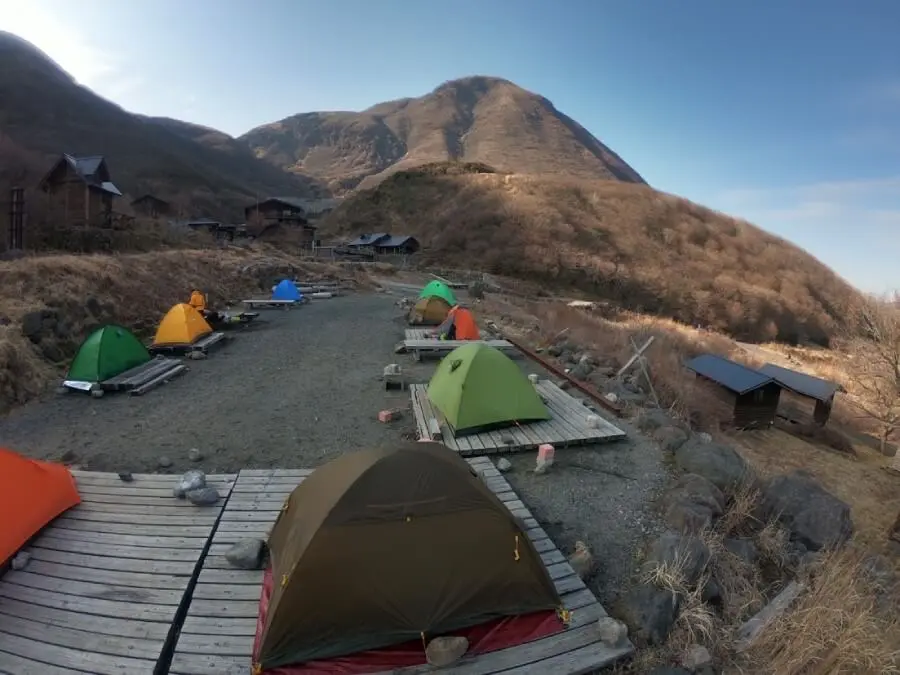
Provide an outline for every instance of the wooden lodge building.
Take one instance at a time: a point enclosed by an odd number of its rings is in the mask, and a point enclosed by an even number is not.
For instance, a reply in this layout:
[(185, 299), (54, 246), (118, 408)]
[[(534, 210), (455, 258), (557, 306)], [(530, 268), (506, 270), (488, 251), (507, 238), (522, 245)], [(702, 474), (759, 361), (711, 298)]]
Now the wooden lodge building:
[(408, 255), (417, 252), (420, 248), (420, 244), (415, 237), (404, 235), (395, 236), (388, 233), (374, 233), (370, 234), (363, 234), (345, 245), (348, 249), (360, 251), (367, 251), (380, 254), (401, 254)]
[(699, 383), (721, 403), (720, 422), (742, 429), (763, 429), (772, 426), (775, 420), (782, 390), (782, 386), (771, 377), (751, 368), (722, 357), (711, 354), (703, 354), (687, 362), (684, 366), (694, 372)]
[(278, 226), (295, 229), (302, 234), (301, 241), (303, 245), (311, 247), (315, 241), (317, 227), (311, 223), (306, 204), (303, 199), (288, 197), (271, 197), (245, 208), (245, 218), (247, 223), (252, 225), (258, 235), (270, 228)]
[(171, 205), (167, 202), (151, 194), (146, 194), (131, 202), (131, 206), (136, 213), (153, 218), (170, 215), (172, 211)]
[(839, 384), (769, 363), (759, 369), (759, 372), (774, 379), (782, 388), (778, 411), (778, 416), (791, 422), (808, 425), (825, 426), (829, 418), (834, 402), (835, 394), (845, 390)]
[(110, 225), (112, 220), (112, 210), (114, 199), (123, 195), (112, 181), (105, 159), (101, 156), (91, 156), (79, 157), (63, 154), (41, 181), (38, 188), (47, 195), (50, 207), (58, 212), (59, 216), (66, 225)]

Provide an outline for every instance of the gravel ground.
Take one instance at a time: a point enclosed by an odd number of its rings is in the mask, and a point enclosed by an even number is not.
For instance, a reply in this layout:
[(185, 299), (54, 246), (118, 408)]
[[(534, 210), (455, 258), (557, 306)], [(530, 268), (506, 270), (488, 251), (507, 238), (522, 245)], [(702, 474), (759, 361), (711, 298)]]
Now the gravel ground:
[[(189, 362), (190, 372), (142, 397), (110, 395), (98, 400), (74, 393), (55, 396), (19, 409), (0, 421), (0, 444), (39, 458), (73, 457), (73, 461), (91, 470), (177, 473), (196, 467), (211, 473), (252, 468), (311, 468), (347, 451), (412, 436), (415, 428), (407, 392), (385, 392), (379, 378), (385, 364), (399, 362), (413, 381), (427, 382), (437, 361), (415, 363), (410, 357), (392, 355), (406, 325), (393, 301), (410, 291), (399, 286), (384, 294), (356, 294), (311, 303), (298, 310), (263, 312), (259, 327), (237, 333), (231, 342), (204, 361)], [(667, 478), (659, 448), (627, 423), (607, 416), (629, 434), (625, 441), (557, 451), (555, 467), (546, 475), (533, 475), (534, 453), (506, 456), (514, 465), (507, 478), (564, 553), (572, 552), (576, 539), (587, 542), (599, 567), (589, 583), (608, 608), (633, 570), (636, 550), (643, 540), (661, 528), (649, 508)], [(377, 412), (386, 408), (406, 408), (402, 421), (390, 425), (377, 422)], [(199, 448), (205, 458), (194, 464), (187, 459), (190, 448)], [(527, 372), (542, 372), (537, 365), (524, 359), (519, 361)], [(167, 469), (158, 468), (161, 456), (174, 463)]]
[[(348, 450), (399, 439), (404, 426), (380, 424), (375, 417), (382, 408), (408, 406), (408, 393), (385, 391), (379, 379), (385, 365), (392, 361), (392, 348), (402, 335), (392, 297), (381, 294), (354, 294), (315, 302), (293, 311), (263, 311), (258, 327), (234, 333), (235, 338), (204, 361), (187, 361), (191, 371), (143, 396), (108, 395), (98, 400), (75, 393), (54, 396), (19, 409), (0, 421), (0, 444), (35, 457), (58, 458), (68, 451), (83, 468), (102, 471), (156, 472), (161, 457), (169, 457), (174, 464), (166, 471), (175, 473), (196, 467), (209, 472), (271, 467), (312, 468)], [(205, 457), (198, 464), (188, 461), (188, 450), (197, 447)]]

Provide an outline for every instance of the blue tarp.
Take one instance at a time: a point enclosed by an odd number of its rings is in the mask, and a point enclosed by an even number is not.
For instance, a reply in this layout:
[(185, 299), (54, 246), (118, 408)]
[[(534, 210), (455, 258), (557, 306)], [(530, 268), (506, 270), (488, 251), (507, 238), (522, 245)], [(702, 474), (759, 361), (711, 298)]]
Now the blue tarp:
[(294, 282), (288, 279), (284, 279), (275, 286), (272, 293), (272, 300), (287, 301), (291, 300), (299, 302), (303, 297)]

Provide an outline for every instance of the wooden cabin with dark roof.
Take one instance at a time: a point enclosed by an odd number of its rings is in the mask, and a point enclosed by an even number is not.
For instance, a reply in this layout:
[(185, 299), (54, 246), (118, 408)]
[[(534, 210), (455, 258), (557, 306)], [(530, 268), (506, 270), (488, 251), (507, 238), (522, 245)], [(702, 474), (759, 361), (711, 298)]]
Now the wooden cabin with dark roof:
[(245, 208), (245, 220), (256, 233), (263, 234), (268, 230), (277, 226), (289, 228), (302, 234), (301, 245), (311, 247), (315, 239), (317, 228), (310, 220), (305, 201), (299, 198), (287, 197), (270, 197)]
[(130, 202), (132, 209), (137, 213), (153, 218), (170, 215), (172, 211), (171, 205), (167, 202), (151, 194), (146, 194)]
[(839, 384), (771, 363), (768, 363), (758, 371), (774, 379), (783, 389), (779, 403), (778, 416), (791, 422), (808, 425), (825, 426), (830, 416), (836, 393), (845, 391), (843, 387)]
[(115, 198), (122, 196), (121, 192), (112, 181), (105, 159), (101, 156), (89, 156), (79, 157), (63, 154), (41, 181), (38, 188), (48, 196), (49, 205), (58, 212), (64, 223), (68, 225), (109, 225), (112, 220), (112, 209)]
[(698, 382), (722, 404), (725, 419), (720, 420), (728, 425), (742, 429), (765, 429), (773, 425), (775, 420), (782, 388), (773, 378), (758, 371), (720, 356), (709, 354), (703, 354), (685, 363), (685, 367), (695, 373)]

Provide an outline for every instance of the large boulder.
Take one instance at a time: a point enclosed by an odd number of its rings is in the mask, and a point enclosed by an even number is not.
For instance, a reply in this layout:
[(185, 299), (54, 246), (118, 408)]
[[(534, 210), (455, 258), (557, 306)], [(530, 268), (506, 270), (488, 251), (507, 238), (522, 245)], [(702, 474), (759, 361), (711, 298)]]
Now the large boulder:
[(628, 626), (630, 635), (642, 644), (649, 645), (659, 645), (664, 643), (676, 620), (680, 602), (678, 596), (674, 593), (645, 583), (631, 588), (616, 604), (616, 615)]
[(709, 549), (701, 539), (695, 536), (683, 535), (676, 532), (665, 532), (649, 547), (646, 559), (646, 565), (651, 568), (665, 565), (672, 568), (681, 568), (686, 583), (692, 586), (697, 583), (710, 561), (711, 555)]
[(717, 518), (723, 514), (725, 506), (725, 498), (721, 490), (709, 480), (700, 475), (692, 473), (687, 473), (680, 476), (667, 494), (668, 503), (685, 500), (707, 506)]
[(652, 435), (658, 442), (662, 450), (669, 452), (674, 452), (684, 444), (688, 439), (687, 433), (678, 427), (670, 426), (665, 426), (655, 430)]
[(742, 482), (752, 478), (752, 473), (746, 461), (731, 447), (717, 443), (703, 443), (693, 439), (676, 449), (675, 456), (676, 465), (684, 472), (696, 474), (705, 478), (725, 493), (731, 491)]
[(790, 531), (791, 539), (802, 544), (811, 551), (843, 545), (854, 532), (849, 505), (826, 490), (808, 472), (797, 470), (791, 473), (775, 477), (764, 486), (762, 497), (763, 514), (768, 518), (776, 518)]

